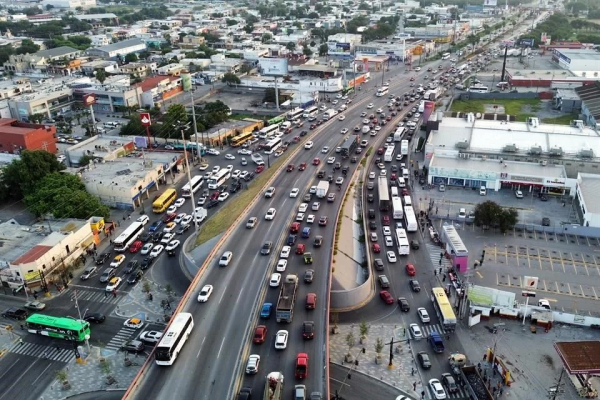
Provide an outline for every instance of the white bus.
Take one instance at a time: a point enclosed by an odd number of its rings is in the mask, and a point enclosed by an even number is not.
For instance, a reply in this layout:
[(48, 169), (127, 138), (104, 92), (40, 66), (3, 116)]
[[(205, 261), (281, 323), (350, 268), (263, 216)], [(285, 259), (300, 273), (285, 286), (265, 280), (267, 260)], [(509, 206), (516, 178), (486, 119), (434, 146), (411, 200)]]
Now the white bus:
[(446, 52), (447, 53), (443, 53), (441, 58), (442, 60), (446, 60), (450, 58), (451, 54), (450, 56), (450, 53)]
[(305, 110), (302, 116), (305, 118), (308, 118), (312, 116), (317, 116), (319, 111), (317, 106), (312, 106)]
[(386, 150), (384, 154), (384, 162), (391, 162), (393, 161), (394, 151), (395, 150), (393, 146), (389, 146)]
[(186, 198), (190, 198), (192, 194), (192, 193), (196, 193), (202, 186), (204, 182), (204, 179), (202, 175), (195, 175), (191, 180), (191, 187), (189, 182), (182, 188), (182, 196)]
[(267, 127), (262, 128), (259, 132), (258, 135), (259, 138), (264, 139), (269, 138), (275, 135), (279, 130), (279, 125), (281, 124), (274, 124)]
[(399, 255), (409, 255), (410, 251), (410, 246), (406, 231), (403, 229), (396, 229), (396, 238), (398, 246), (398, 251)]
[(401, 140), (401, 155), (408, 155), (408, 140), (404, 139), (405, 140)]
[(182, 312), (177, 315), (169, 326), (167, 331), (163, 336), (156, 348), (155, 355), (155, 360), (157, 365), (165, 366), (169, 366), (173, 364), (192, 331), (194, 324), (192, 314)]
[(392, 197), (392, 199), (393, 219), (397, 220), (402, 219), (404, 215), (403, 210), (402, 202), (400, 197)]
[(404, 209), (404, 214), (406, 222), (406, 230), (409, 232), (415, 232), (418, 230), (418, 226), (415, 214), (413, 208), (410, 206), (405, 206)]
[(477, 93), (488, 93), (489, 90), (488, 87), (484, 86), (472, 86), (468, 88), (469, 93), (470, 92)]
[(288, 121), (291, 121), (301, 117), (303, 115), (304, 111), (304, 109), (300, 108), (295, 108), (295, 109), (288, 112), (286, 117)]
[(388, 93), (389, 89), (388, 87), (382, 87), (378, 89), (376, 95), (377, 97), (381, 97), (386, 95)]
[(282, 145), (282, 141), (281, 138), (275, 138), (270, 141), (265, 145), (263, 149), (265, 154), (272, 154)]
[(212, 175), (208, 180), (208, 188), (211, 189), (216, 189), (220, 186), (226, 183), (226, 182), (230, 177), (230, 170), (226, 168), (220, 169), (217, 173)]
[(114, 250), (117, 252), (123, 252), (127, 251), (129, 247), (133, 242), (137, 240), (139, 236), (144, 232), (144, 225), (140, 222), (134, 222), (123, 232), (114, 240)]

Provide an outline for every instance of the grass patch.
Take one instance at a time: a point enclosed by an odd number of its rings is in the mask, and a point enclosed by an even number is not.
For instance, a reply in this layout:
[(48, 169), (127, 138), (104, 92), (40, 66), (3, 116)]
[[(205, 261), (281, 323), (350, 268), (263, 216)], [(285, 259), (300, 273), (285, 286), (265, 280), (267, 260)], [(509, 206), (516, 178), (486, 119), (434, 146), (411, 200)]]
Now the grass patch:
[(476, 100), (455, 100), (452, 104), (451, 111), (455, 112), (472, 113), (484, 113), (484, 104), (494, 104), (501, 105), (504, 107), (506, 114), (517, 116), (517, 121), (526, 121), (527, 117), (536, 115), (528, 113), (530, 112), (536, 112), (540, 110), (542, 106), (540, 99), (478, 99)]
[(276, 161), (271, 163), (271, 167), (262, 172), (258, 177), (249, 184), (249, 188), (245, 190), (236, 198), (229, 202), (210, 218), (202, 225), (194, 247), (201, 245), (214, 237), (226, 231), (244, 211), (248, 205), (256, 196), (266, 183), (279, 169), (287, 160), (292, 152), (288, 152), (286, 157), (282, 156)]
[(541, 122), (549, 124), (568, 125), (570, 125), (571, 121), (575, 119), (577, 119), (578, 118), (570, 114), (565, 114), (567, 115), (562, 115), (558, 117), (552, 118), (543, 118)]

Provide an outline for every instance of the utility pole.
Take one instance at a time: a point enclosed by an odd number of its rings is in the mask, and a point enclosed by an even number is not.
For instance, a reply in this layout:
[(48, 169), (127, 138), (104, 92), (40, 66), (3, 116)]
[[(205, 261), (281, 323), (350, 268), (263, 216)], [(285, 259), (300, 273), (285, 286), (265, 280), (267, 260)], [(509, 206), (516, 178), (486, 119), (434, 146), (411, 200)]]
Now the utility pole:
[[(181, 127), (181, 132), (184, 149), (184, 156), (188, 180), (188, 184), (190, 188), (190, 192), (192, 205), (192, 208), (195, 208), (196, 204), (194, 197), (194, 192), (193, 192), (191, 175), (190, 171), (190, 167), (187, 154), (188, 152), (187, 148), (184, 134), (185, 130), (189, 128), (189, 123)], [(198, 233), (199, 224), (196, 218), (195, 211), (193, 217), (196, 234)]]
[(393, 345), (396, 344), (400, 343), (405, 342), (408, 344), (410, 344), (410, 339), (400, 340), (394, 341), (394, 340), (393, 336), (392, 338), (388, 344), (386, 344), (384, 345), (390, 346), (390, 351), (389, 358), (388, 369), (393, 369)]
[(562, 380), (565, 370), (566, 369), (562, 368), (561, 373), (556, 384), (557, 385), (551, 386), (548, 390), (548, 398), (552, 400), (556, 400), (561, 394), (564, 394), (564, 392)]

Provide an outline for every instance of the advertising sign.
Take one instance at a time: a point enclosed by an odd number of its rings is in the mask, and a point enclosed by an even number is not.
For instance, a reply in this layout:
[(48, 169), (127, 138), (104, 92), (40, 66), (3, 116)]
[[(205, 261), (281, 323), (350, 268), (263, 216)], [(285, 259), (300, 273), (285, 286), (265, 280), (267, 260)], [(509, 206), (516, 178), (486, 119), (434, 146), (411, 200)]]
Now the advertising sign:
[(262, 71), (263, 75), (279, 76), (288, 75), (288, 60), (284, 58), (259, 58), (259, 65)]
[(88, 106), (88, 107), (96, 103), (96, 98), (95, 94), (86, 94), (84, 95), (83, 96), (83, 102), (84, 106)]
[(342, 50), (349, 51), (350, 49), (350, 43), (342, 43), (338, 42), (337, 44), (336, 42), (336, 47), (339, 48), (344, 49)]
[(537, 287), (539, 279), (538, 277), (524, 276), (523, 285), (523, 289), (532, 290), (538, 289), (537, 288)]
[(493, 6), (493, 7), (497, 6), (497, 0), (484, 0), (484, 1), (483, 5), (486, 6)]
[(143, 127), (144, 126), (150, 126), (151, 124), (151, 122), (150, 113), (140, 113), (140, 119)]
[(520, 42), (521, 46), (526, 46), (533, 47), (534, 45), (534, 39), (521, 39)]

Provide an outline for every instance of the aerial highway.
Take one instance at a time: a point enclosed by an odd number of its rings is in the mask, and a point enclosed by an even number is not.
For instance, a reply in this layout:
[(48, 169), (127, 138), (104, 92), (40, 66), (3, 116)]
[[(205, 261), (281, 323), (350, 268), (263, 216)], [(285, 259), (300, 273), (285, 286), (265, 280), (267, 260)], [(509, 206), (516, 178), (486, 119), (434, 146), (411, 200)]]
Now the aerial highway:
[[(302, 220), (301, 225), (311, 227), (310, 238), (304, 239), (298, 235), (297, 243), (306, 243), (306, 251), (312, 252), (313, 264), (305, 266), (302, 256), (291, 253), (282, 279), (288, 274), (297, 274), (299, 279), (294, 316), (291, 323), (276, 323), (275, 310), (269, 319), (260, 319), (259, 315), (263, 302), (277, 303), (280, 288), (269, 288), (269, 280), (279, 259), (280, 252), (289, 234), (289, 227), (296, 217), (302, 198), (319, 180), (316, 176), (318, 169), (324, 169), (327, 175), (332, 174), (332, 165), (326, 163), (327, 157), (336, 157), (336, 162), (343, 161), (335, 149), (347, 136), (355, 134), (353, 126), (362, 126), (360, 114), (370, 102), (374, 104), (373, 113), (378, 108), (385, 108), (389, 96), (375, 97), (374, 84), (381, 84), (381, 75), (377, 76), (350, 97), (353, 101), (344, 113), (346, 120), (340, 121), (337, 116), (312, 132), (298, 145), (303, 147), (288, 161), (296, 166), (290, 173), (283, 167), (271, 184), (276, 190), (272, 198), (260, 198), (248, 211), (247, 217), (257, 217), (258, 221), (253, 229), (246, 228), (246, 217), (223, 242), (198, 279), (180, 310), (191, 313), (194, 319), (195, 327), (175, 363), (168, 367), (158, 367), (152, 362), (147, 364), (142, 375), (130, 388), (128, 398), (164, 398), (231, 399), (241, 387), (251, 387), (254, 395), (262, 396), (266, 374), (273, 371), (282, 372), (285, 378), (285, 397), (290, 398), (294, 384), (305, 384), (308, 392), (326, 393), (327, 345), (326, 341), (327, 301), (334, 225), (348, 181), (358, 163), (343, 162), (351, 168), (339, 192), (332, 182), (330, 192), (337, 195), (332, 203), (312, 197), (307, 214), (314, 214), (317, 219), (311, 226)], [(399, 77), (405, 74), (405, 66), (391, 66), (389, 93), (400, 95), (409, 89), (409, 81)], [(301, 380), (293, 378), (297, 353), (306, 353), (309, 358), (308, 376)], [(261, 355), (259, 373), (252, 377), (244, 377), (243, 374), (249, 354)], [(288, 330), (289, 336), (286, 349), (276, 351), (274, 347), (275, 335), (278, 330)], [(252, 339), (256, 325), (265, 325), (268, 330), (263, 344), (253, 344)], [(314, 340), (302, 340), (303, 321), (315, 321)], [(377, 136), (361, 135), (361, 139), (382, 142), (395, 124), (390, 122)], [(199, 303), (196, 296), (204, 285), (212, 285), (214, 289), (207, 302)], [(317, 295), (316, 309), (311, 310), (304, 309), (305, 296), (309, 292)], [(228, 266), (219, 266), (218, 261), (224, 251), (230, 251), (234, 254)], [(307, 268), (315, 269), (314, 281), (308, 284), (304, 282), (304, 273)], [(269, 256), (261, 255), (261, 248), (267, 240), (273, 243)], [(324, 238), (322, 248), (313, 248), (313, 240), (317, 234)], [(269, 208), (276, 208), (274, 220), (266, 220), (265, 216)], [(320, 226), (316, 223), (321, 216), (328, 216), (327, 226)], [(310, 211), (313, 201), (321, 201), (319, 211)], [(292, 188), (299, 188), (298, 198), (290, 198)], [(305, 140), (313, 141), (312, 149), (304, 149)], [(298, 171), (297, 167), (304, 162), (308, 164), (306, 171)], [(321, 158), (320, 166), (311, 165), (314, 158)], [(343, 175), (338, 169), (333, 174), (336, 178)], [(350, 130), (346, 135), (340, 134), (343, 128)]]

